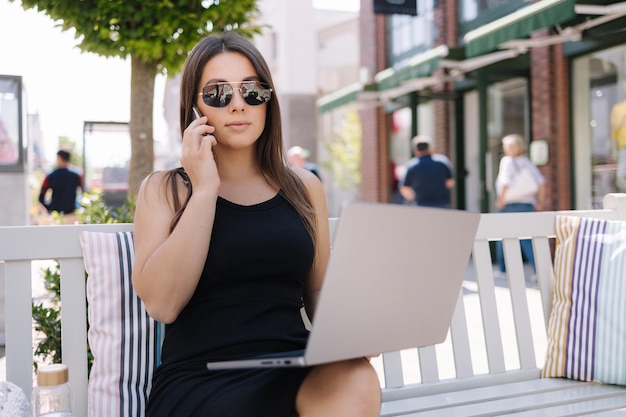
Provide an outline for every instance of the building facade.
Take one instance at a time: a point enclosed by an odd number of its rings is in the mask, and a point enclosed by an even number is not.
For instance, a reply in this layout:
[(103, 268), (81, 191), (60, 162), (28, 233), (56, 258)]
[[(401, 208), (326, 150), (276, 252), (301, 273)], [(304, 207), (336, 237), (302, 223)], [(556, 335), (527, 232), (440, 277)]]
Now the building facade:
[(395, 176), (402, 174), (398, 169), (410, 156), (410, 139), (418, 133), (433, 136), (437, 151), (448, 155), (454, 163), (457, 179), (453, 204), (458, 208), (483, 212), (494, 211), (495, 196), (494, 183), (502, 152), (500, 139), (508, 133), (520, 133), (528, 140), (529, 154), (539, 167), (547, 182), (547, 209), (591, 208), (600, 206), (604, 195), (618, 190), (615, 181), (618, 151), (611, 123), (611, 113), (626, 97), (626, 30), (626, 2), (599, 0), (542, 0), (529, 2), (521, 0), (425, 0), (417, 2), (417, 14), (375, 14), (372, 0), (362, 0), (360, 14), (361, 54), (361, 72), (370, 75), (361, 80), (358, 90), (335, 98), (336, 107), (326, 106), (328, 112), (338, 112), (348, 105), (358, 109), (362, 127), (361, 199), (372, 201), (394, 201)]

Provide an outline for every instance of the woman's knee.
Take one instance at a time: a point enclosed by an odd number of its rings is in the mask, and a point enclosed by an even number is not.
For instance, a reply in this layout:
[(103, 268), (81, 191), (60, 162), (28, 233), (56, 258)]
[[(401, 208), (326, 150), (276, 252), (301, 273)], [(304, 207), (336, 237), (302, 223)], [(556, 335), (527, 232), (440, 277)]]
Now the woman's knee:
[(321, 365), (314, 368), (304, 382), (298, 397), (301, 406), (305, 408), (312, 406), (316, 407), (326, 405), (331, 408), (335, 407), (350, 406), (355, 410), (362, 407), (371, 410), (377, 414), (380, 408), (381, 397), (380, 384), (376, 372), (366, 359), (356, 359), (329, 364)]
[(366, 358), (362, 358), (336, 363), (336, 369), (331, 369), (332, 375), (331, 377), (335, 379), (337, 384), (337, 389), (346, 389), (346, 395), (361, 401), (368, 400), (372, 400), (378, 403), (380, 402), (380, 385), (378, 377), (374, 369)]

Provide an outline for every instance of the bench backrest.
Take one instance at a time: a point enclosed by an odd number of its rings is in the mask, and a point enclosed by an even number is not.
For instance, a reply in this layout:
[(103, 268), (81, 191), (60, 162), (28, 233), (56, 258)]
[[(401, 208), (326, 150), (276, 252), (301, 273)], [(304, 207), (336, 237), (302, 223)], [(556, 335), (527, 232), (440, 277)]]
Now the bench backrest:
[[(613, 220), (626, 219), (626, 194), (610, 194), (605, 197), (603, 210), (587, 210), (522, 213), (482, 213), (463, 290), (459, 295), (448, 338), (443, 344), (383, 354), (384, 389), (382, 398), (387, 401), (456, 390), (474, 388), (485, 385), (539, 378), (545, 355), (547, 328), (552, 302), (553, 256), (556, 215), (563, 214)], [(502, 241), (507, 267), (507, 278), (499, 281), (494, 277), (493, 254), (493, 241)], [(532, 268), (524, 265), (519, 241), (522, 237), (532, 239), (536, 268), (536, 284), (529, 284)]]
[[(546, 321), (550, 310), (551, 294), (550, 282), (552, 274), (551, 240), (554, 236), (554, 219), (559, 212), (538, 212), (540, 213), (482, 214), (472, 256), (474, 287), (463, 289), (475, 293), (482, 313), (482, 324), (478, 327), (466, 313), (467, 298), (460, 294), (448, 341), (441, 345), (399, 352), (384, 353), (378, 360), (379, 371), (383, 376), (384, 400), (407, 397), (441, 391), (439, 381), (453, 377), (460, 386), (480, 383), (480, 378), (465, 378), (474, 375), (486, 373), (491, 376), (512, 375), (520, 379), (537, 377), (540, 371), (538, 363), (543, 359), (544, 352), (536, 352), (534, 341), (537, 337), (530, 315), (529, 305), (522, 261), (518, 240), (522, 237), (532, 238), (537, 267), (538, 288), (541, 296), (541, 312)], [(70, 382), (74, 395), (74, 410), (76, 415), (87, 415), (87, 354), (85, 272), (79, 234), (83, 231), (116, 232), (132, 230), (132, 224), (112, 224), (108, 225), (81, 225), (0, 227), (0, 282), (5, 281), (6, 337), (6, 379), (21, 387), (29, 397), (33, 386), (32, 349), (33, 343), (32, 320), (32, 260), (59, 260), (61, 279), (62, 327), (62, 342), (63, 362), (69, 366)], [(502, 315), (498, 307), (492, 267), (491, 240), (503, 240), (508, 269), (508, 279), (514, 327), (513, 331), (516, 335), (519, 363), (511, 365), (505, 362), (505, 345), (501, 327)], [(564, 213), (610, 219), (626, 219), (626, 195), (608, 195), (605, 199), (605, 210), (569, 211)], [(476, 358), (476, 351), (484, 350), (483, 358)], [(452, 375), (447, 364), (454, 364)], [(336, 224), (331, 219), (331, 229)]]

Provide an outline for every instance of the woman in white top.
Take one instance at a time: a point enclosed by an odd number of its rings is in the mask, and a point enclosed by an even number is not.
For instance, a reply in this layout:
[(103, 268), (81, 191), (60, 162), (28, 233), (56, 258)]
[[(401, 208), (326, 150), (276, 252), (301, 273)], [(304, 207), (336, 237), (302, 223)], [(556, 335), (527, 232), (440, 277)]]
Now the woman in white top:
[[(530, 212), (542, 209), (544, 205), (545, 193), (545, 179), (537, 168), (527, 157), (525, 153), (526, 149), (524, 138), (518, 134), (511, 134), (506, 136), (502, 139), (502, 143), (505, 156), (501, 159), (496, 184), (497, 197), (496, 206), (498, 212)], [(526, 169), (531, 173), (538, 186), (537, 192), (512, 199), (507, 199), (506, 194), (515, 176)], [(532, 244), (530, 240), (521, 240), (521, 246), (522, 252), (527, 261), (534, 267), (534, 257), (532, 249)], [(497, 242), (496, 248), (500, 270), (503, 274), (506, 271), (501, 242)]]

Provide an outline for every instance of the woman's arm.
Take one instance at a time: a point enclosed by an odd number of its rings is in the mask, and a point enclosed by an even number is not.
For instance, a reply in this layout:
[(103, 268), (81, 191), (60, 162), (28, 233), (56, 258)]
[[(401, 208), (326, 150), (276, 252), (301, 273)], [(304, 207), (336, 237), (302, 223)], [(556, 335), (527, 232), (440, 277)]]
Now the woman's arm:
[[(143, 183), (138, 195), (134, 225), (135, 259), (132, 278), (135, 290), (144, 303), (148, 312), (155, 320), (167, 323), (173, 322), (194, 293), (207, 255), (213, 223), (217, 194), (201, 193), (194, 191), (176, 227), (170, 235), (169, 229), (174, 213), (165, 194), (167, 184), (164, 173), (159, 173), (150, 177)], [(185, 189), (181, 179), (178, 189)]]
[(157, 173), (147, 178), (143, 183), (138, 194), (134, 223), (135, 260), (132, 279), (135, 290), (144, 303), (148, 312), (155, 320), (166, 323), (173, 322), (192, 296), (195, 290), (206, 260), (212, 231), (220, 180), (211, 148), (217, 143), (212, 135), (206, 135), (206, 117), (195, 120), (185, 131), (181, 156), (181, 162), (193, 187), (193, 192), (174, 230), (170, 234), (170, 227), (174, 214), (172, 198), (177, 198), (183, 202), (187, 191), (182, 179), (177, 176), (179, 196), (170, 195), (167, 173)]

